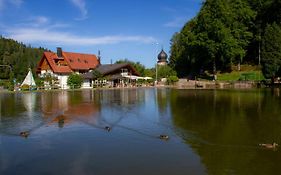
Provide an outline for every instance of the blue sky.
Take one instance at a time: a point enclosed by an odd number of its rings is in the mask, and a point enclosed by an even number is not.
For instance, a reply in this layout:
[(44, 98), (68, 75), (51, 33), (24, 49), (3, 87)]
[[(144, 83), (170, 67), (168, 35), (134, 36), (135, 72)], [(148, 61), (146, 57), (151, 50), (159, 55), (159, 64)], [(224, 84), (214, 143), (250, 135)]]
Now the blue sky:
[(14, 39), (34, 47), (42, 46), (55, 52), (56, 47), (61, 47), (65, 51), (97, 54), (99, 49), (101, 52), (102, 60), (102, 64), (105, 64), (126, 58), (133, 61), (138, 61), (148, 67), (153, 67), (156, 61), (157, 52), (160, 52), (162, 46), (169, 55), (170, 45), (170, 40), (175, 32), (180, 31), (184, 24), (198, 13), (202, 4), (202, 0), (0, 0), (0, 34), (5, 37)]

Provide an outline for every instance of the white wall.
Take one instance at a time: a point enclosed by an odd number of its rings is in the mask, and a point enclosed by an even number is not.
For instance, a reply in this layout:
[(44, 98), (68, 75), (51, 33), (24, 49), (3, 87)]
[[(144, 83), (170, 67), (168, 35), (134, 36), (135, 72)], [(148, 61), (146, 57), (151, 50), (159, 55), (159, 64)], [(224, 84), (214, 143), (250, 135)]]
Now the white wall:
[(69, 89), (69, 86), (67, 84), (68, 75), (59, 75), (57, 76), (58, 78), (60, 87), (62, 88), (60, 89)]
[[(59, 85), (61, 89), (67, 89), (71, 88), (67, 85), (67, 80), (69, 76), (70, 75), (62, 75), (54, 73), (53, 72), (49, 70), (47, 71), (43, 70), (39, 75), (40, 77), (44, 77), (42, 76), (47, 73), (53, 76), (58, 78)], [(86, 79), (85, 78), (82, 84), (81, 88), (92, 88), (91, 85), (91, 84), (90, 80)], [(43, 83), (45, 84), (45, 87), (49, 85), (48, 84), (47, 82)]]
[(86, 79), (85, 78), (82, 84), (81, 88), (91, 88), (90, 84), (90, 80)]

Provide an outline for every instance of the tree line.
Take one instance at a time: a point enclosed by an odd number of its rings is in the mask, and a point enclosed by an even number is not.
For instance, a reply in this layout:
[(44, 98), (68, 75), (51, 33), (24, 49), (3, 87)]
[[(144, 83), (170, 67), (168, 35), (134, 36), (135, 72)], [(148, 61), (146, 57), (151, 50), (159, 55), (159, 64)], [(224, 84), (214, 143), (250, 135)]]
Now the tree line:
[(42, 56), (45, 49), (40, 47), (38, 48), (34, 48), (29, 45), (28, 46), (22, 43), (20, 43), (12, 39), (8, 39), (1, 36), (0, 37), (0, 79), (3, 80), (10, 80), (18, 82), (24, 81), (23, 80), (28, 72), (29, 67), (33, 71), (34, 76), (35, 75), (36, 67), (38, 63)]
[(179, 77), (184, 77), (201, 74), (207, 71), (208, 72), (215, 75), (218, 71), (223, 72), (228, 72), (237, 69), (239, 70), (240, 64), (244, 64), (261, 65), (264, 74), (266, 78), (271, 78), (281, 76), (281, 0), (205, 0), (198, 14), (186, 23), (180, 32), (174, 34), (171, 40), (171, 47), (170, 66), (175, 69)]

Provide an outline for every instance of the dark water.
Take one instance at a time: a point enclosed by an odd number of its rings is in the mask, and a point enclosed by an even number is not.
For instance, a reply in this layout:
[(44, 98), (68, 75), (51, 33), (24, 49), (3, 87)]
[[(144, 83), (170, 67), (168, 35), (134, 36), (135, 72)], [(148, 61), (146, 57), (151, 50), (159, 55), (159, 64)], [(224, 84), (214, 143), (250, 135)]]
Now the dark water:
[[(97, 90), (12, 93), (2, 93), (0, 103), (0, 175), (19, 175), (58, 174), (63, 175), (82, 174), (108, 175), (113, 174), (127, 175), (214, 174), (281, 174), (281, 149), (273, 150), (260, 148), (257, 144), (277, 142), (281, 144), (281, 99), (279, 89), (271, 90), (246, 90), (242, 91), (230, 90), (183, 90), (161, 89), (123, 89), (119, 90)], [(166, 141), (158, 138), (162, 134), (169, 135), (170, 139)], [(26, 138), (19, 136), (21, 131), (27, 131), (30, 135)], [(111, 127), (110, 131), (104, 130), (106, 126)]]

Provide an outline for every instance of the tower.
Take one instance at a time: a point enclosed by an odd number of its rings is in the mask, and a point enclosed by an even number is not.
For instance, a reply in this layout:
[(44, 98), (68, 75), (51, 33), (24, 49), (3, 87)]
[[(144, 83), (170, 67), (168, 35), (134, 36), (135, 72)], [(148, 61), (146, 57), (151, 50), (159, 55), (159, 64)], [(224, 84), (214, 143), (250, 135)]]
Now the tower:
[(164, 50), (162, 49), (160, 53), (158, 54), (158, 58), (157, 65), (162, 66), (163, 65), (167, 65), (168, 61), (167, 60), (168, 56)]

